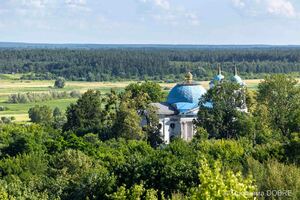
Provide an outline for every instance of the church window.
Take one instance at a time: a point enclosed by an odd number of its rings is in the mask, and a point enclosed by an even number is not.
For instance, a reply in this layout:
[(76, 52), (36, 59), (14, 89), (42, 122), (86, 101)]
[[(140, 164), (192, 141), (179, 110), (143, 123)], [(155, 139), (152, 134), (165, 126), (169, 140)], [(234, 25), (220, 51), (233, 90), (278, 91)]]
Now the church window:
[(158, 129), (161, 130), (162, 128), (162, 124), (160, 124), (162, 123), (158, 124)]
[(173, 130), (175, 128), (175, 124), (173, 123), (171, 123), (170, 126)]

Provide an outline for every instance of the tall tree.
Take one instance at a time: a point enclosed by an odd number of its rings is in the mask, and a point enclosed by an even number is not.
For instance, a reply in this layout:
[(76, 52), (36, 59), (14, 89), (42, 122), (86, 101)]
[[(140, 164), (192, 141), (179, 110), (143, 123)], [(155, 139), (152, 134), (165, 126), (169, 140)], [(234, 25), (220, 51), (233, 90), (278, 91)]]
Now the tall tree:
[(147, 94), (149, 98), (149, 101), (154, 102), (159, 102), (163, 100), (164, 96), (164, 94), (160, 85), (157, 83), (146, 81), (148, 82), (140, 83), (142, 84), (137, 83), (133, 83), (128, 85), (125, 89), (126, 91), (130, 91), (133, 97), (136, 97), (140, 95), (143, 93)]
[[(240, 108), (244, 106), (244, 95), (243, 88), (238, 84), (228, 82), (224, 82), (217, 85), (208, 91), (204, 96), (200, 98), (199, 107), (198, 117), (196, 121), (196, 126), (205, 128), (209, 132), (209, 137), (220, 138), (236, 138), (239, 136), (246, 134), (247, 130), (244, 130), (251, 127), (251, 124), (247, 115), (247, 114), (240, 111)], [(207, 105), (211, 103), (211, 106)]]
[(101, 133), (102, 129), (106, 128), (107, 117), (107, 113), (105, 107), (107, 100), (106, 96), (101, 95), (100, 91), (90, 90), (83, 94), (81, 98), (79, 98), (76, 104), (72, 104), (68, 107), (66, 112), (67, 120), (66, 124), (64, 126), (64, 130), (71, 130), (75, 131), (79, 134), (83, 134), (91, 132), (97, 133)]
[(258, 89), (257, 101), (260, 106), (266, 106), (268, 113), (269, 119), (272, 127), (279, 130), (282, 134), (284, 136), (290, 137), (290, 133), (300, 131), (300, 88), (296, 86), (298, 82), (295, 79), (285, 75), (273, 75), (271, 76), (267, 76), (263, 82), (259, 84)]

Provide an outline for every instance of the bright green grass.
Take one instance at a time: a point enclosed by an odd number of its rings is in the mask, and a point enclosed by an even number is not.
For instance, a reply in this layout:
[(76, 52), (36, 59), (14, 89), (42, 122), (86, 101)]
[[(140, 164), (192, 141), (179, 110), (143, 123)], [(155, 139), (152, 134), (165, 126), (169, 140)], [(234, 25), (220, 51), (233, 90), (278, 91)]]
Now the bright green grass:
[(22, 74), (0, 74), (0, 79), (11, 80), (19, 80), (21, 78)]
[(36, 105), (46, 105), (52, 108), (58, 107), (59, 108), (63, 111), (72, 103), (76, 102), (77, 99), (76, 98), (72, 98), (70, 99), (60, 99), (48, 101), (32, 103), (20, 104), (15, 104), (5, 103), (1, 102), (0, 105), (3, 106), (7, 107), (9, 110), (3, 111), (0, 112), (1, 115), (8, 115), (19, 114), (23, 114), (28, 112), (29, 108), (33, 107)]
[(74, 86), (70, 87), (69, 86), (62, 89), (58, 89), (46, 87), (30, 87), (8, 88), (1, 88), (0, 86), (0, 96), (5, 96), (10, 94), (19, 93), (36, 92), (41, 92), (58, 91), (56, 92), (69, 91), (80, 90), (83, 88), (76, 86), (78, 87)]
[(33, 103), (19, 104), (13, 104), (1, 102), (0, 105), (8, 108), (8, 110), (0, 112), (0, 117), (3, 116), (14, 116), (18, 119), (15, 121), (28, 121), (29, 119), (28, 114), (28, 110), (36, 105), (46, 105), (52, 108), (53, 109), (57, 107), (62, 111), (65, 112), (66, 108), (72, 103), (75, 103), (77, 99), (76, 98), (73, 98), (69, 99), (60, 99), (42, 102)]

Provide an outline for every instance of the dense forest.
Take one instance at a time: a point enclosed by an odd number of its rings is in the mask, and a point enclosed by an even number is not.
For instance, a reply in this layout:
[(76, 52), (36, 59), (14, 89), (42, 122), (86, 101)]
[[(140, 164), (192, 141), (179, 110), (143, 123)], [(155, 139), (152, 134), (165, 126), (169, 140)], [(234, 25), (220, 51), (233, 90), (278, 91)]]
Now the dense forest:
[[(19, 124), (0, 124), (0, 200), (17, 199), (42, 199), (83, 200), (90, 199), (141, 200), (171, 199), (175, 200), (238, 199), (300, 199), (300, 90), (295, 79), (285, 75), (271, 75), (259, 84), (257, 92), (247, 90), (246, 97), (249, 113), (240, 112), (236, 107), (238, 100), (232, 93), (241, 89), (239, 84), (228, 82), (221, 82), (200, 98), (200, 102), (212, 101), (214, 106), (209, 108), (200, 105), (195, 126), (197, 132), (192, 141), (188, 142), (176, 137), (170, 144), (164, 144), (159, 136), (157, 115), (150, 103), (163, 100), (164, 96), (162, 89), (156, 82), (132, 83), (121, 93), (111, 92), (104, 96), (98, 91), (90, 90), (83, 94), (76, 102), (68, 107), (65, 114), (58, 109), (51, 110), (47, 105), (31, 107), (28, 112), (32, 123), (23, 125)], [(141, 119), (146, 116), (148, 123), (141, 128)]]
[(300, 48), (296, 47), (267, 47), (263, 48), (255, 47), (242, 47), (238, 48), (234, 47), (186, 48), (175, 48), (169, 47), (162, 48), (156, 47), (114, 48), (92, 49), (14, 49), (4, 48), (0, 49), (0, 73), (30, 73), (23, 76), (24, 79), (52, 79), (60, 76), (70, 80), (102, 81), (131, 79), (140, 80), (158, 80), (173, 81), (183, 77), (187, 71), (191, 71), (197, 80), (206, 80), (211, 78), (216, 72), (216, 66), (219, 62), (226, 73), (232, 73), (234, 64), (245, 78), (261, 78), (267, 73), (289, 73), (294, 72), (299, 75), (300, 69)]

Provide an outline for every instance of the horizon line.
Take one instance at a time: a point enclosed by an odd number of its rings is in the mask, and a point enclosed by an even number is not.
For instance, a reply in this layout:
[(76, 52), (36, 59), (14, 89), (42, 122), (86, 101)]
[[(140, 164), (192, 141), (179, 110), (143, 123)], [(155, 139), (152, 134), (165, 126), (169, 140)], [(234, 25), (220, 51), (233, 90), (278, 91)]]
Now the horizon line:
[(100, 43), (94, 42), (96, 43), (86, 42), (37, 42), (33, 42), (13, 41), (0, 41), (0, 44), (21, 44), (40, 45), (150, 45), (173, 46), (300, 46), (300, 44), (278, 44), (258, 43), (243, 43), (237, 44), (231, 43), (219, 44), (201, 43), (203, 44), (181, 43)]

